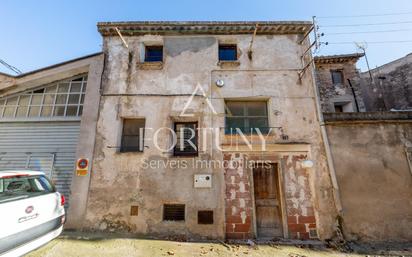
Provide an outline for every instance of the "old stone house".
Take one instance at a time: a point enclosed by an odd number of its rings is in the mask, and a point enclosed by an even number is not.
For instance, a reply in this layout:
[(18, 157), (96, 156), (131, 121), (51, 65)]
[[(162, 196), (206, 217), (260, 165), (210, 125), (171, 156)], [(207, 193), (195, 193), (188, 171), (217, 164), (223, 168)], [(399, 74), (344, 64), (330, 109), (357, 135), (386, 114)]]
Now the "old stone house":
[[(69, 223), (71, 227), (109, 231), (124, 231), (139, 234), (184, 236), (190, 238), (223, 238), (242, 239), (255, 237), (308, 238), (328, 238), (333, 236), (336, 215), (332, 182), (328, 171), (317, 107), (316, 96), (311, 67), (302, 74), (305, 58), (301, 57), (310, 44), (305, 36), (312, 24), (305, 22), (261, 22), (257, 27), (255, 22), (121, 22), (117, 23), (99, 23), (98, 28), (103, 37), (103, 50), (105, 58), (92, 167), (89, 189), (87, 179), (75, 177), (72, 187), (72, 202), (77, 204), (70, 210)], [(182, 145), (174, 141), (173, 132), (185, 138), (190, 136), (179, 132), (193, 127), (198, 131), (194, 139), (190, 138)], [(248, 130), (257, 127), (265, 136), (265, 145), (257, 133)], [(232, 133), (237, 126), (248, 140), (238, 133)]]
[(316, 70), (316, 82), (319, 89), (320, 100), (322, 108), (322, 112), (360, 112), (365, 111), (363, 96), (358, 83), (360, 76), (359, 72), (356, 67), (356, 62), (364, 55), (359, 53), (349, 54), (326, 56), (316, 56), (314, 59)]
[(412, 53), (406, 56), (373, 69), (369, 72), (364, 72), (360, 74), (360, 78), (357, 84), (361, 91), (364, 99), (366, 111), (372, 112), (375, 111), (399, 111), (412, 110)]

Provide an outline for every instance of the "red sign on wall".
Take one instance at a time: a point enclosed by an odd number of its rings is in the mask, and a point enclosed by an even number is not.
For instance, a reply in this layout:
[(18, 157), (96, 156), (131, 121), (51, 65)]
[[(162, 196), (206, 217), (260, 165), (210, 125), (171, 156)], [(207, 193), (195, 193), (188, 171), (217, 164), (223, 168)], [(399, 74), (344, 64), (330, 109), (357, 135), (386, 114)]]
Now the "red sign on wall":
[(76, 172), (77, 176), (87, 176), (89, 167), (89, 159), (85, 158), (81, 158), (77, 160), (76, 167)]

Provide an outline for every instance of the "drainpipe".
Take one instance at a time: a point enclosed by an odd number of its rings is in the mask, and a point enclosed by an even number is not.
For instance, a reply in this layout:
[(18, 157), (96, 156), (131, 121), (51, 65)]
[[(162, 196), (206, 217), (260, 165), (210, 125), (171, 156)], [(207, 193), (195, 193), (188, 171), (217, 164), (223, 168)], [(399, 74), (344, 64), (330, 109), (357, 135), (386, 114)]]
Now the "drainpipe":
[(350, 86), (352, 94), (353, 95), (356, 107), (356, 111), (359, 112), (359, 110), (360, 112), (359, 107), (356, 95), (350, 79), (347, 79), (348, 82)]
[(311, 66), (312, 70), (311, 74), (312, 78), (312, 82), (315, 95), (315, 103), (317, 111), (317, 115), (319, 120), (322, 138), (324, 143), (324, 147), (326, 152), (327, 162), (333, 188), (333, 193), (335, 205), (337, 211), (339, 216), (341, 217), (343, 213), (342, 205), (341, 203), (339, 185), (338, 187), (336, 172), (334, 166), (333, 159), (331, 151), (324, 121), (323, 116), (321, 109), (321, 105), (319, 99), (320, 99), (319, 95), (319, 91), (316, 83), (315, 74), (315, 67), (314, 62), (312, 57)]

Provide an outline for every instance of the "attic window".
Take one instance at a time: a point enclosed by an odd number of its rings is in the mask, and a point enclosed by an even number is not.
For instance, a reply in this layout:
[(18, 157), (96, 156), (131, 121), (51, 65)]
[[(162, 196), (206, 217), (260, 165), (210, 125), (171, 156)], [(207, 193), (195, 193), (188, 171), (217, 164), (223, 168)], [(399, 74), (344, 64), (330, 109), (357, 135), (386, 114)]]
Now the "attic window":
[(145, 49), (145, 62), (162, 62), (163, 60), (163, 46), (146, 46)]
[(335, 85), (339, 85), (343, 84), (344, 79), (343, 78), (343, 71), (341, 70), (331, 70), (332, 82)]
[(219, 46), (219, 61), (236, 61), (237, 59), (237, 46), (234, 44), (222, 44), (220, 45)]

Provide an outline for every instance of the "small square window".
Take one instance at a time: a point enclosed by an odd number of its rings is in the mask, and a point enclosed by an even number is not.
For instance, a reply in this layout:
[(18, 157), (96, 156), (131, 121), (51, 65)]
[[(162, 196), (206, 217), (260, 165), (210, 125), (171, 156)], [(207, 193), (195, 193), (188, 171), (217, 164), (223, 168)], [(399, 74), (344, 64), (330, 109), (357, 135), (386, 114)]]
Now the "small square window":
[(334, 105), (335, 111), (335, 112), (339, 113), (343, 112), (343, 106), (341, 105), (336, 104)]
[(184, 221), (185, 219), (185, 205), (183, 204), (165, 204), (163, 210), (163, 220), (168, 221)]
[(138, 206), (131, 206), (130, 215), (131, 216), (138, 216)]
[(237, 46), (233, 44), (229, 45), (219, 45), (219, 61), (236, 61), (237, 59)]
[(41, 116), (43, 117), (47, 117), (51, 116), (53, 108), (50, 106), (44, 106), (42, 107)]
[(338, 85), (343, 84), (344, 79), (343, 78), (343, 74), (342, 70), (331, 70), (332, 82), (334, 85)]
[(163, 60), (163, 46), (146, 46), (145, 49), (145, 62), (162, 62)]
[(354, 110), (353, 111), (353, 106), (351, 102), (335, 102), (334, 104), (334, 108), (335, 112), (353, 112)]
[(197, 122), (176, 122), (175, 124), (176, 144), (174, 150), (174, 156), (197, 156), (198, 152), (197, 148)]
[(27, 116), (27, 112), (28, 108), (27, 106), (21, 106), (17, 108), (16, 117), (25, 117)]
[(144, 119), (124, 119), (123, 124), (123, 130), (121, 142), (120, 152), (143, 152), (144, 135), (145, 121)]
[(212, 224), (214, 223), (213, 218), (213, 211), (207, 210), (203, 211), (198, 211), (198, 224)]

